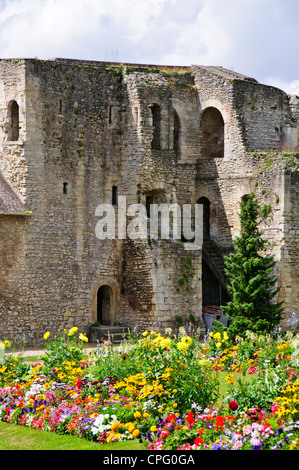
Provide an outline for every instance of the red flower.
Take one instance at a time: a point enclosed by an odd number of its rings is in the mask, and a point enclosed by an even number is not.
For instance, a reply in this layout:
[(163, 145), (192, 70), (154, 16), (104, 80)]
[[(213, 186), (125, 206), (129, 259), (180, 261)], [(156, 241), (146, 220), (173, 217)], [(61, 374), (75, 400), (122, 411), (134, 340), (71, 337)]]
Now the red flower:
[(231, 411), (236, 411), (238, 408), (238, 403), (235, 401), (230, 401), (229, 403), (229, 407)]
[(190, 424), (194, 423), (195, 419), (194, 418), (194, 413), (190, 412), (189, 412), (187, 417), (186, 420), (189, 424)]
[(196, 437), (194, 441), (194, 444), (198, 446), (201, 444), (203, 444), (203, 439), (200, 437)]
[(167, 422), (174, 421), (176, 421), (176, 418), (174, 414), (173, 413), (166, 417)]

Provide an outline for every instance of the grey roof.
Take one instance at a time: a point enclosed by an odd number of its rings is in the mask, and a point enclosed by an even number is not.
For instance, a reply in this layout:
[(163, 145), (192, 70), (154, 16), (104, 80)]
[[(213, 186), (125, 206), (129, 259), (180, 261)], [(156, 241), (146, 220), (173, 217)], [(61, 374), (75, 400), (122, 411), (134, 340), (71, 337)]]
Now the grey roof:
[(26, 209), (25, 205), (21, 199), (21, 198), (13, 188), (9, 182), (0, 171), (0, 214), (10, 214), (14, 215), (17, 214), (22, 214)]
[(239, 73), (229, 69), (227, 69), (221, 66), (206, 66), (200, 65), (199, 67), (206, 70), (210, 71), (210, 72), (221, 76), (227, 79), (234, 80), (241, 80), (248, 81), (256, 83), (258, 83), (256, 79), (253, 78)]

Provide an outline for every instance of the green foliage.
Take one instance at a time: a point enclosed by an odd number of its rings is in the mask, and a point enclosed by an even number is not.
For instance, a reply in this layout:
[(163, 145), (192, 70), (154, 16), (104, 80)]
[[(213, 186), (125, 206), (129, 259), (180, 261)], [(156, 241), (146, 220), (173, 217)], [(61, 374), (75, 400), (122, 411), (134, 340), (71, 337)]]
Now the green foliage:
[(30, 366), (26, 363), (19, 357), (10, 354), (5, 356), (4, 362), (0, 364), (0, 387), (4, 383), (18, 383), (25, 382), (28, 378), (28, 374), (30, 370)]
[(97, 377), (98, 380), (105, 380), (109, 376), (115, 376), (120, 380), (126, 377), (137, 373), (142, 371), (142, 365), (136, 360), (135, 349), (128, 349), (125, 347), (119, 348), (115, 348), (107, 346), (101, 348), (101, 354), (95, 354), (94, 358), (93, 375)]
[[(277, 303), (273, 301), (279, 291), (274, 288), (277, 280), (272, 273), (275, 264), (274, 255), (267, 255), (268, 242), (263, 239), (259, 226), (260, 207), (254, 193), (248, 195), (246, 201), (240, 202), (240, 211), (241, 233), (234, 241), (235, 251), (225, 258), (226, 273), (231, 283), (228, 288), (232, 295), (232, 299), (227, 305), (222, 307), (230, 320), (229, 333), (232, 338), (238, 334), (242, 334), (247, 330), (258, 332), (265, 331), (269, 332), (280, 322), (282, 314), (282, 303)], [(269, 212), (269, 206), (263, 208), (263, 217)]]
[[(196, 403), (204, 408), (209, 405), (213, 404), (217, 400), (219, 392), (219, 383), (217, 377), (209, 372), (209, 367), (205, 362), (201, 363), (198, 356), (198, 345), (196, 337), (187, 336), (184, 328), (181, 328), (178, 337), (171, 338), (169, 337), (165, 338), (152, 332), (139, 342), (135, 352), (136, 361), (142, 364), (144, 374), (148, 382), (158, 380), (163, 386), (163, 388), (169, 390), (167, 401), (171, 408), (175, 402), (177, 406), (176, 411), (182, 411), (187, 408), (191, 408), (192, 403)], [(165, 401), (165, 396), (163, 396), (161, 401)]]
[(194, 278), (195, 271), (192, 262), (191, 258), (189, 258), (184, 261), (182, 268), (182, 276), (179, 280), (179, 285), (181, 286), (185, 286), (187, 292), (190, 288), (190, 283), (193, 278)]
[[(70, 328), (69, 332), (64, 331), (55, 337), (54, 341), (49, 341), (46, 345), (45, 355), (43, 359), (44, 364), (43, 369), (44, 373), (51, 373), (52, 369), (61, 367), (64, 362), (74, 362), (79, 365), (84, 358), (83, 341), (76, 336), (77, 328)], [(81, 337), (81, 333), (79, 337)]]

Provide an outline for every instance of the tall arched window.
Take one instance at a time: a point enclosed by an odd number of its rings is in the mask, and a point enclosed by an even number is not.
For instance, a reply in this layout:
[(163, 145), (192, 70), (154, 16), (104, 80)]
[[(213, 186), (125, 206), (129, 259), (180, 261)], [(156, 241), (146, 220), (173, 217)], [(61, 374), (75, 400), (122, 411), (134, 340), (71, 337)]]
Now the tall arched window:
[(213, 107), (209, 107), (203, 111), (200, 122), (201, 153), (203, 157), (212, 158), (220, 158), (224, 157), (224, 121), (222, 115), (219, 110)]
[(13, 141), (17, 141), (19, 138), (19, 106), (16, 101), (13, 101), (10, 106), (10, 131), (9, 140)]
[(176, 111), (174, 109), (174, 115), (173, 134), (173, 145), (175, 153), (178, 156), (180, 153), (180, 127), (181, 129), (180, 123), (180, 119)]
[(161, 128), (161, 110), (159, 105), (155, 104), (151, 107), (152, 116), (153, 130), (153, 137), (151, 145), (152, 149), (159, 150), (161, 146), (160, 140)]

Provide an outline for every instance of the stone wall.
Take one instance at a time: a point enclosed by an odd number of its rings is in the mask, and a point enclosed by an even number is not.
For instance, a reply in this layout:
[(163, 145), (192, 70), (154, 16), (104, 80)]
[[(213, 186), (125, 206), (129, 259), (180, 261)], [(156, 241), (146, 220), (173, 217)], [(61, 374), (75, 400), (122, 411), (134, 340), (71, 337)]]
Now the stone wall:
[[(110, 286), (105, 290), (110, 293), (110, 322), (125, 324), (142, 330), (154, 326), (160, 329), (177, 324), (176, 317), (188, 322), (191, 317), (201, 326), (202, 270), (201, 251), (189, 251), (173, 240), (154, 241), (125, 239), (99, 240), (96, 235), (96, 227), (99, 220), (95, 209), (102, 203), (114, 204), (115, 216), (120, 215), (116, 196), (125, 196), (127, 204), (158, 202), (193, 204), (204, 196), (210, 200), (210, 237), (223, 249), (229, 249), (239, 230), (238, 207), (241, 197), (256, 188), (273, 209), (272, 219), (265, 226), (265, 231), (270, 240), (279, 244), (275, 251), (280, 285), (290, 311), (291, 305), (298, 306), (295, 261), (298, 236), (296, 229), (297, 205), (296, 201), (297, 173), (290, 177), (280, 170), (264, 172), (265, 160), (257, 157), (251, 150), (298, 150), (297, 130), (298, 102), (279, 90), (260, 85), (253, 79), (219, 68), (193, 66), (180, 68), (131, 64), (119, 64), (59, 59), (47, 61), (27, 60), (0, 60), (0, 169), (19, 194), (30, 214), (17, 216), (1, 215), (0, 337), (22, 337), (28, 345), (42, 342), (44, 332), (76, 326), (85, 332), (97, 320), (99, 305), (99, 287)], [(19, 105), (19, 135), (17, 141), (13, 140), (11, 107), (13, 100)], [(181, 284), (187, 269), (189, 285)], [(213, 140), (217, 151), (213, 153)]]

